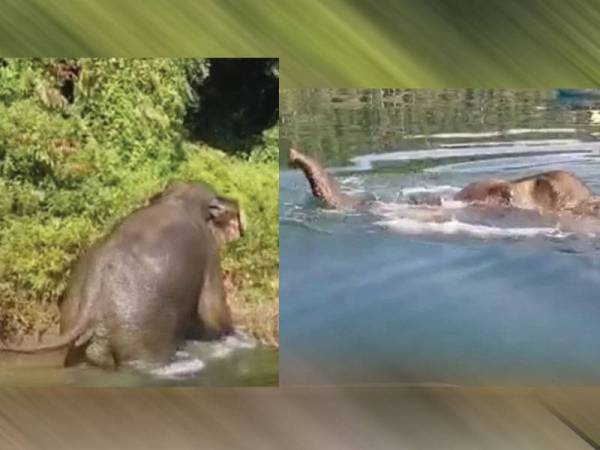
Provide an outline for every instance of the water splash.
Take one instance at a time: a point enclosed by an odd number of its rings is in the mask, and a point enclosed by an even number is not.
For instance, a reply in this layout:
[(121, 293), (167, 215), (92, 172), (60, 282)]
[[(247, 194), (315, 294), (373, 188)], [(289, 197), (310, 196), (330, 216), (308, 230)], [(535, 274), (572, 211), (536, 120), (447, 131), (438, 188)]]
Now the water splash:
[(232, 356), (235, 352), (252, 349), (256, 348), (257, 343), (254, 339), (242, 330), (236, 329), (233, 333), (219, 340), (210, 342), (189, 340), (185, 344), (182, 349), (177, 351), (172, 362), (163, 366), (149, 365), (141, 362), (133, 364), (133, 368), (138, 372), (147, 374), (155, 378), (165, 380), (179, 380), (192, 378), (198, 376), (199, 373), (204, 370), (211, 360), (226, 358)]
[(256, 347), (256, 341), (250, 336), (242, 330), (236, 330), (235, 332), (224, 339), (216, 343), (213, 348), (211, 358), (223, 358), (227, 357), (236, 351), (241, 350), (252, 349)]
[(431, 234), (454, 235), (468, 235), (481, 238), (520, 238), (540, 236), (562, 239), (571, 235), (570, 233), (563, 232), (556, 228), (546, 227), (522, 227), (506, 228), (477, 224), (472, 224), (458, 221), (454, 218), (444, 222), (428, 222), (415, 219), (405, 218), (393, 218), (395, 219), (382, 220), (375, 223), (379, 225), (391, 230), (407, 234)]
[(441, 185), (437, 186), (420, 186), (408, 187), (401, 189), (401, 193), (406, 196), (407, 195), (415, 194), (432, 193), (454, 193), (459, 191), (462, 187), (458, 187), (449, 185)]
[(206, 364), (202, 360), (195, 358), (190, 358), (190, 355), (184, 352), (178, 352), (174, 362), (167, 365), (152, 369), (148, 371), (149, 374), (157, 378), (164, 379), (182, 379), (194, 377), (205, 368)]

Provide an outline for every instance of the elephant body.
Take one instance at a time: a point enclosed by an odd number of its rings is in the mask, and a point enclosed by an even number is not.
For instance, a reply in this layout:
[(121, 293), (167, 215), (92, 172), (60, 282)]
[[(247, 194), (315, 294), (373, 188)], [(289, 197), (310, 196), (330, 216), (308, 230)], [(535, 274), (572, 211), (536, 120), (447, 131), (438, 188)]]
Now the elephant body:
[(236, 202), (218, 197), (207, 185), (177, 182), (163, 193), (154, 197), (147, 206), (136, 211), (122, 221), (109, 236), (92, 246), (79, 260), (74, 267), (66, 293), (60, 305), (61, 317), (61, 336), (58, 342), (31, 348), (2, 348), (5, 350), (30, 353), (65, 346), (69, 347), (65, 363), (69, 365), (85, 360), (100, 366), (115, 366), (145, 364), (164, 364), (170, 361), (180, 343), (187, 338), (214, 339), (232, 331), (232, 319), (225, 295), (219, 257), (219, 244), (241, 236), (243, 229), (242, 220)]
[(557, 170), (537, 174), (510, 181), (493, 179), (474, 182), (468, 185), (455, 195), (455, 200), (510, 206), (525, 209), (535, 209), (541, 212), (557, 212), (574, 209), (580, 205), (590, 201), (592, 197), (592, 192), (579, 178), (566, 171)]
[[(455, 194), (454, 199), (475, 204), (512, 207), (516, 208), (536, 210), (541, 213), (556, 213), (567, 211), (581, 215), (597, 215), (600, 209), (600, 200), (594, 196), (588, 186), (573, 174), (560, 170), (541, 173), (513, 180), (489, 179), (471, 183)], [(369, 206), (369, 202), (348, 195), (341, 192), (335, 180), (313, 159), (292, 148), (290, 152), (290, 163), (303, 171), (311, 187), (313, 195), (320, 200), (326, 208), (347, 209), (363, 209)]]

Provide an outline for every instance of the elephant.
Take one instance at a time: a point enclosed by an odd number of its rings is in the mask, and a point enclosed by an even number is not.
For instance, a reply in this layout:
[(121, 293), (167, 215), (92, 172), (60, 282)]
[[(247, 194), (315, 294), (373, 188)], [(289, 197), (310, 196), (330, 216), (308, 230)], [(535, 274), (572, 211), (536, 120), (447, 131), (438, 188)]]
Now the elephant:
[(474, 203), (481, 203), (502, 206), (510, 206), (523, 209), (534, 209), (541, 213), (554, 213), (564, 211), (581, 209), (583, 205), (590, 204), (594, 199), (591, 191), (587, 185), (573, 174), (560, 170), (555, 170), (536, 174), (513, 180), (506, 180), (490, 179), (474, 182), (466, 186), (455, 195), (454, 199)]
[[(600, 199), (594, 195), (584, 182), (571, 173), (560, 170), (555, 170), (536, 174), (514, 180), (489, 179), (471, 183), (455, 194), (454, 199), (472, 204), (510, 207), (535, 210), (541, 213), (559, 213), (565, 211), (578, 215), (597, 215), (600, 211)], [(364, 209), (370, 207), (371, 201), (357, 198), (341, 192), (338, 184), (321, 166), (317, 161), (297, 150), (292, 148), (289, 155), (290, 164), (302, 170), (310, 185), (313, 196), (321, 201), (324, 207), (332, 209)]]
[(246, 228), (244, 215), (237, 201), (220, 196), (204, 183), (175, 182), (149, 200), (147, 205), (135, 211), (115, 226), (105, 238), (95, 243), (74, 265), (65, 294), (60, 303), (60, 336), (53, 342), (27, 347), (0, 345), (0, 351), (31, 353), (67, 348), (64, 366), (85, 362), (104, 367), (165, 365), (171, 361), (179, 345), (187, 338), (213, 340), (233, 332), (231, 312), (226, 299), (219, 254), (220, 248), (226, 243), (242, 237)]

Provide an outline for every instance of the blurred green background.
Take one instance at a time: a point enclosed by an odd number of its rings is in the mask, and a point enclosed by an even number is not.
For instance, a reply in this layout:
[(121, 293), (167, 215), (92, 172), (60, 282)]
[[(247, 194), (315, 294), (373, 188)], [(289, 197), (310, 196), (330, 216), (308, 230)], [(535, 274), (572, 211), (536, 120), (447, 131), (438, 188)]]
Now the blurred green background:
[(418, 1), (402, 0), (297, 0), (292, 2), (240, 0), (147, 0), (143, 2), (131, 0), (105, 0), (101, 2), (58, 0), (1, 0), (0, 53), (13, 56), (31, 55), (188, 56), (280, 56), (282, 63), (282, 86), (447, 87), (529, 87), (590, 86), (598, 83), (600, 67), (599, 37), (600, 1), (439, 0)]
[[(282, 87), (519, 87), (596, 86), (600, 79), (599, 24), (600, 1), (439, 0), (300, 0), (285, 2), (278, 0), (147, 0), (143, 2), (130, 0), (77, 1), (63, 0), (0, 0), (0, 54), (11, 56), (280, 56)], [(598, 397), (585, 390), (552, 393), (562, 401), (552, 405), (561, 413), (538, 421), (536, 415), (547, 411), (531, 398), (525, 402), (534, 412), (525, 409), (506, 393), (470, 393), (466, 400), (451, 392), (439, 402), (431, 389), (416, 395), (392, 386), (366, 388), (363, 398), (343, 391), (333, 399), (326, 396), (333, 390), (320, 389), (276, 390), (118, 390), (28, 389), (0, 390), (2, 447), (11, 448), (197, 448), (200, 443), (213, 448), (347, 448), (361, 444), (365, 447), (397, 448), (401, 437), (414, 440), (412, 448), (574, 448), (552, 433), (563, 433), (575, 423), (585, 431), (577, 435), (599, 439)], [(477, 402), (490, 406), (495, 399), (503, 404), (482, 412)], [(399, 421), (398, 405), (409, 405)], [(538, 438), (548, 438), (553, 445), (534, 441)], [(343, 410), (344, 420), (331, 420)], [(546, 404), (550, 401), (548, 393), (540, 393)], [(433, 420), (439, 411), (444, 422)]]

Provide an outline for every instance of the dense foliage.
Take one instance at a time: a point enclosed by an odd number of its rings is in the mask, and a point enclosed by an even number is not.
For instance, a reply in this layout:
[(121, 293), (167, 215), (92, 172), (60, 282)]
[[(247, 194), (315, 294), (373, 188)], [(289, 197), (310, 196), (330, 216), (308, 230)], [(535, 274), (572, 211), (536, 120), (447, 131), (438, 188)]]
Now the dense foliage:
[[(66, 284), (71, 264), (91, 242), (109, 231), (113, 224), (173, 179), (205, 180), (217, 190), (240, 199), (251, 224), (247, 237), (226, 252), (225, 261), (233, 299), (246, 316), (252, 316), (253, 306), (268, 302), (276, 309), (278, 283), (277, 238), (277, 127), (253, 137), (254, 149), (249, 156), (228, 156), (203, 144), (189, 142), (185, 118), (200, 100), (196, 89), (211, 71), (207, 61), (187, 59), (111, 59), (66, 60), (50, 59), (4, 59), (0, 67), (0, 267), (0, 337), (43, 330), (53, 325), (57, 318), (56, 304)], [(278, 333), (274, 327), (265, 337), (259, 329), (252, 331), (269, 341)]]
[(248, 58), (246, 59), (208, 59), (210, 70), (206, 79), (194, 78), (193, 90), (198, 93), (198, 99), (186, 114), (186, 123), (193, 135), (214, 146), (237, 152), (248, 152), (252, 150), (261, 131), (276, 125), (279, 115), (279, 71), (277, 59), (266, 59)]

